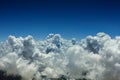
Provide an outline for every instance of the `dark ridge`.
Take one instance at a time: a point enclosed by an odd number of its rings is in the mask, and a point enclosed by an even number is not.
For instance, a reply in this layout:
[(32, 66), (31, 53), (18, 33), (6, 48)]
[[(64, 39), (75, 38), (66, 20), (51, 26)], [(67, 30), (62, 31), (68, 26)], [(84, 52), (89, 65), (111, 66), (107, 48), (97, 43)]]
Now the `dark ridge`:
[(17, 75), (6, 75), (6, 71), (0, 70), (0, 80), (22, 80), (21, 76)]

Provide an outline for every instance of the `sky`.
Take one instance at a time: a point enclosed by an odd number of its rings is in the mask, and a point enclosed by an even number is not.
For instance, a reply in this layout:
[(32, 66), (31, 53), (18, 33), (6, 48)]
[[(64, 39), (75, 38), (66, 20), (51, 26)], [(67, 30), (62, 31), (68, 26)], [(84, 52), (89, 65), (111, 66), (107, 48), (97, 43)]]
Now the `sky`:
[(0, 0), (0, 40), (6, 40), (9, 35), (13, 35), (18, 37), (20, 36), (24, 37), (28, 35), (32, 35), (35, 39), (41, 39), (46, 37), (49, 33), (60, 34), (65, 38), (70, 39), (74, 37), (78, 39), (80, 39), (85, 37), (88, 35), (95, 35), (99, 32), (104, 32), (112, 36), (112, 37), (120, 35), (120, 4), (119, 0)]

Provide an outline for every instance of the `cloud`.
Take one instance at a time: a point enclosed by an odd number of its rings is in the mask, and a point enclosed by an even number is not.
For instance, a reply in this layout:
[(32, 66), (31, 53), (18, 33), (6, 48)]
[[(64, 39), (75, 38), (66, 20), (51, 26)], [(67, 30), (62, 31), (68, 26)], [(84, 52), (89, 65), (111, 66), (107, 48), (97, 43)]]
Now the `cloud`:
[(14, 36), (9, 36), (8, 39), (0, 44), (0, 71), (4, 71), (6, 75), (18, 75), (22, 77), (22, 80), (39, 80), (45, 76), (48, 78), (60, 78), (62, 77), (74, 79), (80, 79), (85, 78), (83, 79), (103, 80), (120, 80), (120, 76), (119, 78), (120, 72), (120, 37), (118, 36), (112, 39), (109, 35), (102, 32), (103, 33), (99, 33), (95, 36), (88, 36), (80, 41), (79, 42), (74, 38), (71, 40), (67, 40), (63, 38), (62, 38), (60, 34), (49, 34), (46, 39), (46, 40), (35, 41), (33, 37), (32, 36), (28, 36), (24, 38), (21, 37), (17, 38)]

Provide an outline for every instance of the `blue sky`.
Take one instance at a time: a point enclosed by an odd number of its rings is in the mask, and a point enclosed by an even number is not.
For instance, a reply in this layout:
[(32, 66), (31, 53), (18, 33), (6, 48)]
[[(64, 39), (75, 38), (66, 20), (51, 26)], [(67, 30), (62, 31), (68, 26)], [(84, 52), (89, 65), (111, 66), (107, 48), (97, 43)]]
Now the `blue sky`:
[(61, 34), (64, 38), (70, 39), (74, 37), (78, 39), (80, 39), (85, 37), (88, 35), (94, 35), (99, 32), (104, 32), (112, 36), (113, 37), (117, 35), (120, 35), (120, 4), (119, 0), (0, 0), (0, 40), (5, 40), (8, 36), (9, 35), (14, 35), (18, 37), (21, 36), (26, 37), (24, 36), (30, 35), (34, 36), (35, 39), (45, 38), (49, 33), (57, 33)]

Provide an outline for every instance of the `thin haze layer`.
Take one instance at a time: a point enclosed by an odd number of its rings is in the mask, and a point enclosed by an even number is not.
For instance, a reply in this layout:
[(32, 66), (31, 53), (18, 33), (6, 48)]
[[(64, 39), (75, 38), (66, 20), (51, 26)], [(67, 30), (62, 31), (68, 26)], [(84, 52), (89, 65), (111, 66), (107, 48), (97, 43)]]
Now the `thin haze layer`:
[(99, 33), (95, 36), (88, 36), (84, 39), (83, 39), (79, 42), (74, 39), (74, 38), (71, 40), (67, 40), (61, 37), (60, 34), (49, 34), (46, 39), (47, 40), (39, 41), (35, 41), (33, 37), (32, 36), (28, 36), (24, 38), (21, 37), (17, 38), (14, 36), (9, 36), (7, 40), (3, 42), (0, 43), (0, 70), (6, 72), (6, 75), (17, 75), (21, 76), (22, 80), (40, 80), (45, 76), (47, 76), (47, 78), (55, 78), (64, 77), (72, 79), (80, 79), (85, 78), (83, 79), (102, 80), (120, 80), (120, 37), (118, 36), (112, 39), (110, 36), (104, 33)]

